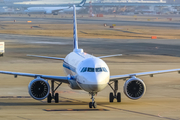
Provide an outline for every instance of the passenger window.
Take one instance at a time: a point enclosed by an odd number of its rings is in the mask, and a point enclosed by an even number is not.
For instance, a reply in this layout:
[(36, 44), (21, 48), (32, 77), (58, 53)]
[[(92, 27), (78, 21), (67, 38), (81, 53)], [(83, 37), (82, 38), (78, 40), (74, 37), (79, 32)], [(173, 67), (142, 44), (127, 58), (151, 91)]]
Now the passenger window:
[(96, 70), (96, 72), (102, 72), (102, 68), (95, 68)]
[(82, 72), (86, 72), (87, 68), (85, 67), (80, 71)]
[(88, 70), (86, 71), (90, 72), (94, 72), (94, 68), (88, 68)]
[(108, 72), (106, 68), (104, 67), (102, 68), (104, 72)]

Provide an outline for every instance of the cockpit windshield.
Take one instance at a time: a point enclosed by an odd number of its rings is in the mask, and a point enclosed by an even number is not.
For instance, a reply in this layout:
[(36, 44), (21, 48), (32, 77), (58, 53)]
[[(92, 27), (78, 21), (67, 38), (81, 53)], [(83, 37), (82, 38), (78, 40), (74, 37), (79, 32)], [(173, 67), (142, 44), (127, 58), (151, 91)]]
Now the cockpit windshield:
[(96, 72), (102, 72), (102, 68), (95, 68), (96, 70)]
[(87, 72), (94, 72), (94, 68), (88, 68)]
[(84, 67), (81, 71), (82, 72), (86, 72), (87, 68), (88, 67)]
[(106, 68), (104, 67), (93, 68), (87, 67), (83, 67), (81, 70), (81, 72), (108, 72)]

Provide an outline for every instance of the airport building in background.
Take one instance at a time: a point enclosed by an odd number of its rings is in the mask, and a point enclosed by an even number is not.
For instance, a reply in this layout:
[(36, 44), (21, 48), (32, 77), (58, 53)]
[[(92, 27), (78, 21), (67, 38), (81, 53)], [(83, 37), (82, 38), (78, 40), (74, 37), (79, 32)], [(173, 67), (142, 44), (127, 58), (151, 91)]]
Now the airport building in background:
[(180, 0), (166, 0), (167, 3), (180, 3)]
[(94, 0), (94, 2), (103, 2), (101, 3), (106, 2), (108, 3), (109, 2), (121, 2), (134, 3), (134, 2), (139, 3), (166, 3), (166, 0)]

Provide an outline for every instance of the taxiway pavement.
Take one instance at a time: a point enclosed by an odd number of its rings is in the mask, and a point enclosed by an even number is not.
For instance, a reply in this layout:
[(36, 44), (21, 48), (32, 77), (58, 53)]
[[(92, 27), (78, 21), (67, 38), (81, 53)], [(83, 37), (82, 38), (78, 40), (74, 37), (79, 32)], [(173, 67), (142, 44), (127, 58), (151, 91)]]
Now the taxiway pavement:
[[(57, 119), (76, 120), (83, 119), (90, 120), (94, 119), (109, 120), (109, 119), (114, 120), (120, 119), (127, 120), (131, 119), (138, 120), (153, 120), (151, 119), (160, 120), (180, 120), (180, 93), (180, 76), (177, 72), (165, 74), (155, 75), (152, 79), (148, 76), (140, 77), (145, 83), (147, 87), (147, 92), (141, 99), (133, 101), (127, 98), (123, 93), (123, 87), (124, 81), (119, 81), (119, 90), (122, 94), (122, 103), (109, 103), (109, 94), (111, 91), (110, 87), (106, 88), (94, 98), (98, 105), (97, 109), (89, 109), (88, 104), (91, 100), (89, 94), (83, 91), (71, 90), (68, 85), (64, 84), (58, 89), (60, 96), (60, 102), (56, 104), (54, 102), (50, 104), (46, 103), (46, 100), (38, 101), (31, 99), (28, 93), (28, 84), (34, 78), (24, 77), (19, 77), (15, 79), (13, 76), (0, 74), (0, 119), (9, 119), (18, 120), (23, 119), (32, 120), (42, 120)], [(79, 39), (79, 46), (84, 49), (84, 51), (97, 56), (108, 54), (117, 54), (121, 53), (125, 56), (104, 59), (109, 66), (112, 75), (158, 70), (180, 68), (180, 40), (119, 40), (97, 39)], [(0, 40), (6, 42), (6, 52), (4, 56), (0, 58), (0, 70), (23, 72), (54, 75), (63, 75), (62, 62), (58, 61), (34, 58), (26, 57), (26, 54), (35, 54), (53, 56), (65, 57), (66, 54), (72, 51), (72, 38), (43, 37), (37, 36), (11, 35), (2, 34)]]

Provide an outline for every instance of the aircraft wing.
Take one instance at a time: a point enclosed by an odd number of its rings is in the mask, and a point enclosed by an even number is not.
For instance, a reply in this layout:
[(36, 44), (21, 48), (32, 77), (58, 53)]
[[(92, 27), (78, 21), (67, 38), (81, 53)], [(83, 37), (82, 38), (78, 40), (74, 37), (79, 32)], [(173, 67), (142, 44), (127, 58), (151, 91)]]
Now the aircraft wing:
[(113, 57), (118, 56), (122, 56), (122, 54), (114, 54), (116, 55), (112, 55), (100, 56), (97, 58), (102, 58)]
[(14, 75), (14, 77), (21, 76), (34, 77), (34, 78), (39, 77), (43, 78), (44, 79), (53, 80), (65, 83), (69, 83), (68, 80), (71, 80), (71, 77), (67, 76), (59, 76), (45, 75), (38, 74), (26, 73), (15, 72), (5, 71), (0, 71), (1, 74), (5, 74)]
[(32, 55), (26, 55), (32, 57), (44, 58), (49, 59), (60, 60), (64, 60), (64, 58), (60, 58), (54, 57), (44, 56)]
[(180, 73), (180, 69), (172, 69), (168, 70), (154, 71), (147, 72), (137, 73), (130, 74), (118, 75), (110, 76), (110, 81), (112, 81), (122, 79), (130, 78), (134, 76), (141, 76), (150, 75), (150, 77), (153, 77), (154, 74), (159, 74), (172, 72), (176, 72), (176, 70), (179, 74)]

